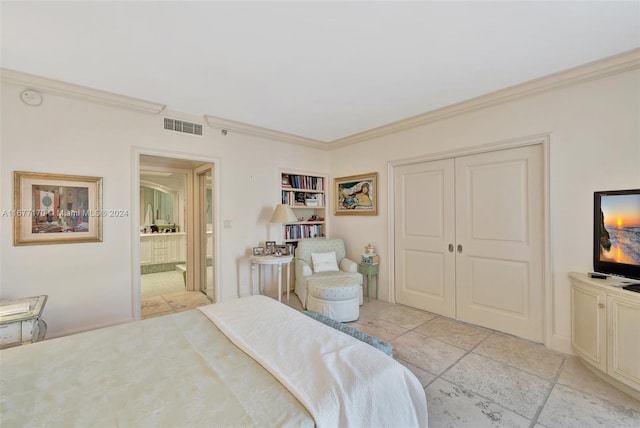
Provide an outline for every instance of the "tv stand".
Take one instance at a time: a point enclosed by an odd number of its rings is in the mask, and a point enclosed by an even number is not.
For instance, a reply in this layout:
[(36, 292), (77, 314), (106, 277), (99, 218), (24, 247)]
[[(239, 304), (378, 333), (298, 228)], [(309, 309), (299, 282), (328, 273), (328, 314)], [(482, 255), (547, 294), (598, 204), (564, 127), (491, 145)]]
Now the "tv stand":
[(611, 276), (611, 282), (607, 284), (614, 287), (623, 287), (632, 285), (636, 285), (640, 284), (640, 281), (628, 279), (627, 278), (617, 277), (613, 276), (612, 278)]
[(610, 277), (606, 280), (590, 278), (586, 273), (570, 273), (571, 287), (571, 337), (572, 349), (591, 371), (607, 382), (635, 398), (640, 400), (640, 358), (638, 358), (638, 341), (640, 325), (640, 294), (613, 285), (624, 278)]

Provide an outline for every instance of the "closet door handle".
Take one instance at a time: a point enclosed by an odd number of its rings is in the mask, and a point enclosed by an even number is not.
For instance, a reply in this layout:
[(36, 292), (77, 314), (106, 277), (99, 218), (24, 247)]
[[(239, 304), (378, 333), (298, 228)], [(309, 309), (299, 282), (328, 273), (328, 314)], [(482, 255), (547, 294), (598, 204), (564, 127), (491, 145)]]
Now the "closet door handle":
[(448, 246), (448, 250), (449, 252), (453, 252), (454, 250), (454, 246), (453, 244), (449, 244)]
[(463, 249), (462, 245), (460, 244), (458, 244), (457, 247), (457, 251), (458, 253), (462, 253)]

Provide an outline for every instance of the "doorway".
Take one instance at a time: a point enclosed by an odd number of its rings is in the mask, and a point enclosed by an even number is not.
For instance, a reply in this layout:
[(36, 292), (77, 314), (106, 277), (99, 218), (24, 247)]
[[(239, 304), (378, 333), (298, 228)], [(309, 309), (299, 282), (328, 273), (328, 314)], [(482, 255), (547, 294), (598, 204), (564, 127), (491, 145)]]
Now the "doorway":
[(134, 290), (134, 317), (137, 308), (142, 319), (190, 309), (216, 301), (216, 264), (215, 230), (214, 226), (216, 217), (215, 166), (214, 162), (144, 154), (139, 154), (138, 172), (139, 196), (136, 206), (139, 210), (139, 220), (136, 235), (139, 241), (138, 262), (139, 273), (137, 280), (138, 290)]
[(395, 269), (396, 298), (398, 302), (460, 320), (487, 327), (539, 342), (544, 340), (543, 306), (544, 272), (544, 176), (542, 143), (398, 166), (394, 169)]

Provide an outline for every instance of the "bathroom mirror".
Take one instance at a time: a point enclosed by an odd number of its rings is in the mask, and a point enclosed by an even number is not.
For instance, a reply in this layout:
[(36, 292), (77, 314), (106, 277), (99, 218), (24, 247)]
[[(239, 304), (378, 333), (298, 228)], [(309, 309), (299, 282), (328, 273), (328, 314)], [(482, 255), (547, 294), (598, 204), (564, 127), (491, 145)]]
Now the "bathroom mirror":
[(141, 226), (149, 226), (153, 224), (159, 225), (172, 224), (175, 218), (174, 211), (174, 194), (168, 192), (147, 187), (141, 185), (141, 199), (145, 208), (141, 222)]
[(141, 173), (140, 180), (140, 225), (142, 230), (153, 225), (158, 226), (153, 229), (166, 229), (162, 226), (176, 226), (168, 229), (172, 231), (177, 231), (181, 229), (182, 225), (182, 217), (181, 213), (184, 209), (184, 199), (186, 176), (183, 174), (171, 174), (164, 176), (158, 176), (158, 172), (149, 174)]

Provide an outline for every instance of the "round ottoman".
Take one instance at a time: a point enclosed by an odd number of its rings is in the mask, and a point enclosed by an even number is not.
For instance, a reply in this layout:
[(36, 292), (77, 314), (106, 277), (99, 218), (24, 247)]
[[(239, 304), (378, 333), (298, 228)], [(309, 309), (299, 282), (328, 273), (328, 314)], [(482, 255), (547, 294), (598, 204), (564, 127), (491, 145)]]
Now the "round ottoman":
[(361, 287), (357, 280), (349, 277), (323, 277), (308, 279), (307, 284), (308, 293), (307, 300), (307, 310), (316, 312), (339, 322), (348, 322), (353, 321), (359, 318), (359, 304), (361, 292)]

